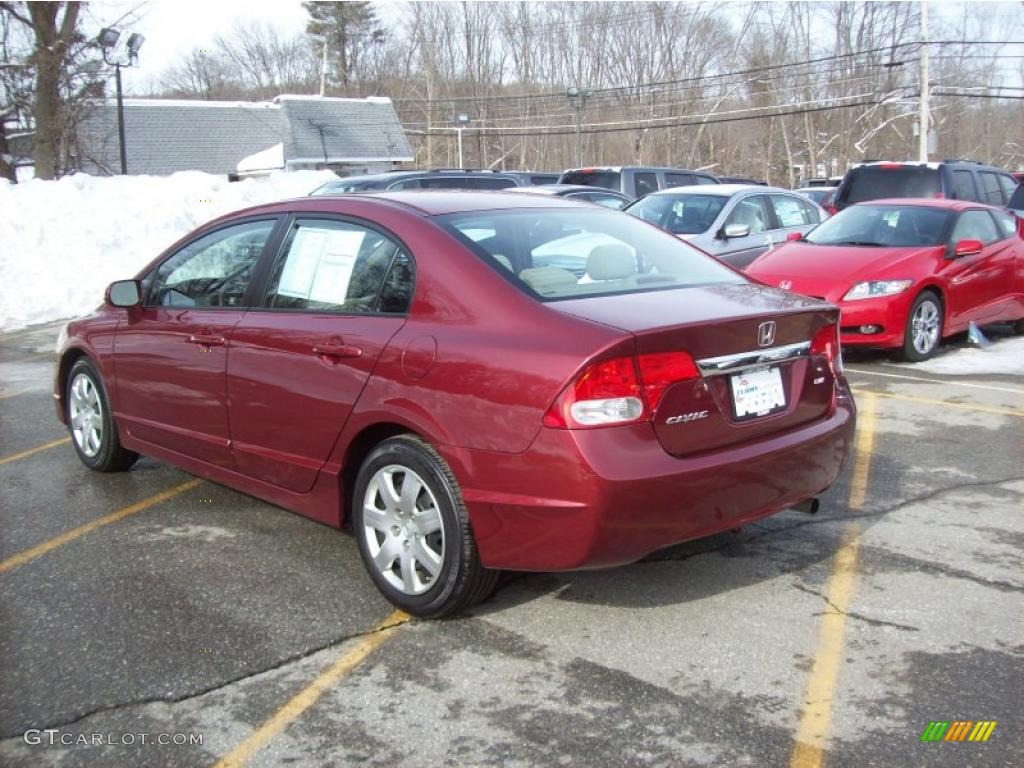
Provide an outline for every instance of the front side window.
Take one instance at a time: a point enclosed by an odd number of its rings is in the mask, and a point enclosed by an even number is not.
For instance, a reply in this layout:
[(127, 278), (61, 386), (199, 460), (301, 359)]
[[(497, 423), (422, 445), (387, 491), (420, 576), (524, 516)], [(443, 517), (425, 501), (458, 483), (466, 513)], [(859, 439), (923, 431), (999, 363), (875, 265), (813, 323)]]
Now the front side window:
[(626, 211), (674, 234), (698, 234), (707, 231), (714, 223), (728, 200), (727, 196), (696, 194), (678, 194), (664, 193), (647, 197), (634, 203)]
[(779, 195), (771, 195), (770, 200), (779, 226), (783, 228), (810, 226), (820, 223), (817, 209), (794, 197)]
[(951, 212), (942, 208), (861, 204), (848, 208), (825, 221), (805, 236), (807, 242), (824, 245), (911, 247), (934, 246), (943, 243), (943, 236), (947, 229)]
[(730, 213), (725, 223), (726, 227), (733, 225), (740, 225), (748, 227), (750, 235), (761, 233), (769, 229), (769, 219), (764, 200), (764, 195), (755, 195), (743, 199), (738, 202)]
[(962, 170), (955, 170), (953, 173), (953, 198), (959, 200), (978, 201), (978, 198), (974, 182), (973, 175), (970, 171)]
[(275, 309), (347, 313), (406, 312), (412, 291), (411, 259), (394, 240), (376, 230), (349, 222), (310, 219), (297, 221), (288, 234), (270, 279), (263, 305)]
[(452, 234), (497, 271), (506, 274), (511, 271), (518, 286), (542, 299), (578, 298), (612, 294), (659, 290), (717, 283), (745, 283), (744, 278), (682, 241), (635, 218), (599, 210), (529, 209), (479, 212), (440, 216), (436, 219)]
[(144, 282), (147, 286), (147, 306), (194, 308), (219, 307), (231, 308), (244, 306), (243, 298), (253, 270), (275, 225), (276, 220), (264, 220), (226, 227), (204, 236), (187, 245), (162, 263)]
[(1000, 232), (1002, 237), (1000, 239), (1012, 236), (1017, 232), (1018, 223), (1018, 219), (1012, 214), (1001, 211), (992, 211), (991, 213), (996, 221), (997, 227)]
[(950, 238), (954, 244), (962, 240), (977, 240), (987, 245), (993, 243), (1002, 238), (997, 231), (994, 221), (987, 211), (981, 210), (970, 210), (962, 213)]

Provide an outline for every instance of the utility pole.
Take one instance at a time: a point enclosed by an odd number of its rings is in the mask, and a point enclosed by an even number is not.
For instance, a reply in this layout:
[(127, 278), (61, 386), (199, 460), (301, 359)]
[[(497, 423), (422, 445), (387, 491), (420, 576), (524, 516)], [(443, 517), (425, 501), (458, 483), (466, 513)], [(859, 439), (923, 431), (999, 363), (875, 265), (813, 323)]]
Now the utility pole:
[(583, 167), (583, 154), (581, 130), (581, 117), (586, 101), (591, 94), (590, 89), (580, 89), (576, 87), (571, 87), (566, 90), (566, 95), (570, 102), (571, 107), (575, 110), (576, 114), (575, 137), (576, 151), (578, 167)]
[(455, 117), (457, 138), (458, 160), (458, 168), (464, 168), (463, 153), (463, 141), (462, 139), (463, 131), (470, 121), (469, 115), (465, 113), (460, 113)]
[(919, 101), (919, 160), (927, 163), (929, 156), (929, 69), (928, 65), (929, 47), (928, 11), (926, 0), (921, 0), (920, 6), (921, 26), (921, 37), (919, 83), (920, 96)]

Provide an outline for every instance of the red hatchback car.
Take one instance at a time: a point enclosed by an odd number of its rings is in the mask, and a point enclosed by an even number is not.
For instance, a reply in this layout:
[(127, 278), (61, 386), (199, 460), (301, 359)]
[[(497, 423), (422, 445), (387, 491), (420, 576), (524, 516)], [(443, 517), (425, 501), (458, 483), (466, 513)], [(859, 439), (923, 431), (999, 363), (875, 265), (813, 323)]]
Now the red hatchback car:
[(350, 525), (374, 583), (396, 605), (421, 617), (449, 614), (488, 596), (500, 570), (562, 570), (628, 564), (659, 548), (742, 524), (807, 500), (830, 486), (838, 473), (854, 429), (854, 404), (842, 372), (835, 307), (758, 285), (637, 218), (578, 202), (494, 193), (403, 192), (288, 201), (242, 211), (211, 222), (171, 247), (136, 277), (110, 285), (105, 304), (89, 317), (70, 323), (60, 349), (54, 398), (82, 462), (98, 471), (124, 470), (142, 453), (337, 527)]
[(843, 210), (800, 239), (761, 256), (747, 267), (746, 274), (763, 283), (832, 302), (841, 308), (842, 344), (899, 349), (906, 360), (919, 361), (933, 355), (943, 337), (967, 330), (969, 323), (1015, 322), (1016, 331), (1024, 333), (1024, 242), (1015, 217), (1005, 210), (969, 201), (897, 199), (860, 203)]

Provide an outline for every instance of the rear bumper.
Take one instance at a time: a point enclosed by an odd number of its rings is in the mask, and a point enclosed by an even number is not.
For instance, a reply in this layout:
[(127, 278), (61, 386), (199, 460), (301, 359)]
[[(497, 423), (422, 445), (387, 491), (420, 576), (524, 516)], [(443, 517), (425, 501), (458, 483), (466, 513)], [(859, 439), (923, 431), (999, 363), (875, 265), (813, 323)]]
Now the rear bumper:
[(543, 429), (526, 453), (514, 455), (470, 455), (469, 480), (464, 491), (482, 561), (491, 568), (551, 571), (604, 567), (633, 562), (658, 549), (725, 530), (772, 514), (813, 496), (830, 486), (839, 472), (854, 433), (855, 408), (852, 396), (844, 389), (831, 416), (789, 432), (739, 446), (680, 459), (664, 452), (649, 423), (604, 429), (582, 430)]

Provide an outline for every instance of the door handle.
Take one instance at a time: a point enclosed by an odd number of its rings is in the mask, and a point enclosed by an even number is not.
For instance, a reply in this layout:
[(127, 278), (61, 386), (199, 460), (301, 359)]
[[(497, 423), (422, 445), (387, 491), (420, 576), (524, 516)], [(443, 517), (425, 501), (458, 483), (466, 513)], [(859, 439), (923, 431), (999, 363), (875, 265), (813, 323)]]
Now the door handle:
[(204, 346), (223, 346), (226, 342), (225, 338), (220, 336), (197, 334), (188, 336), (187, 342)]
[(362, 349), (356, 346), (344, 344), (336, 345), (325, 344), (323, 345), (315, 345), (312, 349), (313, 353), (319, 356), (338, 359), (343, 358), (359, 358), (362, 354)]

